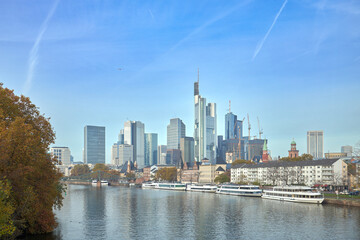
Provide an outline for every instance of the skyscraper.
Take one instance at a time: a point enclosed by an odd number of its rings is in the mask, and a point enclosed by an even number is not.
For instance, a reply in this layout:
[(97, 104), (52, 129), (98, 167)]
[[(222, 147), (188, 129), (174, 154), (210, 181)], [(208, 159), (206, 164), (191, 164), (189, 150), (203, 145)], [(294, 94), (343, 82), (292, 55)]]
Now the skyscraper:
[(117, 144), (115, 143), (112, 147), (111, 164), (118, 166), (122, 166), (126, 161), (133, 161), (133, 147), (132, 145), (124, 144)]
[(63, 165), (70, 165), (71, 163), (71, 153), (69, 148), (67, 147), (51, 147), (50, 151), (53, 156), (56, 156), (58, 161)]
[(189, 163), (195, 162), (194, 161), (194, 138), (190, 137), (185, 137), (180, 139), (180, 146), (182, 161)]
[(216, 158), (217, 138), (217, 121), (216, 108), (216, 104), (214, 103), (209, 103), (206, 108), (206, 156), (212, 164), (216, 164)]
[(185, 134), (186, 130), (185, 125), (182, 121), (182, 120), (178, 118), (173, 118), (175, 119), (170, 119), (170, 123), (167, 127), (167, 149), (180, 149), (180, 138), (185, 137)]
[(225, 140), (232, 139), (239, 139), (239, 131), (240, 133), (240, 138), (242, 137), (243, 131), (243, 123), (241, 120), (237, 120), (237, 115), (236, 115), (231, 112), (230, 112), (225, 115)]
[(158, 148), (158, 162), (157, 164), (161, 165), (165, 165), (166, 163), (166, 158), (167, 146), (165, 145), (159, 145)]
[(145, 133), (145, 165), (147, 166), (151, 165), (150, 166), (157, 164), (157, 150), (158, 138), (158, 134), (154, 133)]
[(84, 127), (84, 163), (87, 164), (92, 164), (101, 163), (105, 164), (105, 127), (97, 126), (90, 126), (88, 125)]
[(194, 83), (194, 108), (195, 112), (194, 117), (194, 151), (195, 161), (199, 162), (206, 157), (212, 163), (216, 163), (217, 132), (217, 126), (216, 103), (210, 103), (206, 106), (206, 98), (201, 97), (199, 93), (199, 73), (198, 76), (198, 81)]
[(145, 128), (143, 123), (139, 121), (126, 121), (124, 125), (124, 143), (129, 145), (133, 145), (133, 161), (136, 161), (137, 163), (138, 168), (142, 169), (145, 165), (145, 157), (144, 152), (145, 148), (144, 143), (144, 134)]
[(124, 144), (124, 129), (121, 129), (119, 134), (118, 135), (118, 144)]
[(341, 153), (346, 153), (348, 157), (352, 156), (353, 150), (352, 146), (346, 145), (348, 146), (341, 146)]
[(315, 158), (313, 159), (318, 159), (323, 158), (324, 147), (323, 142), (323, 131), (308, 131), (307, 134), (307, 153), (312, 155)]

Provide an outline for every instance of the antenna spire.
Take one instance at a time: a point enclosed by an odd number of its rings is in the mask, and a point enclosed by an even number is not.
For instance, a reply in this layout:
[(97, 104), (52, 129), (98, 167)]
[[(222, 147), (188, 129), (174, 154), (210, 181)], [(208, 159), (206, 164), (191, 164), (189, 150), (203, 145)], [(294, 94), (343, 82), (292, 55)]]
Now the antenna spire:
[(229, 113), (231, 113), (231, 100), (229, 100)]
[(198, 68), (198, 84), (199, 82), (199, 66)]

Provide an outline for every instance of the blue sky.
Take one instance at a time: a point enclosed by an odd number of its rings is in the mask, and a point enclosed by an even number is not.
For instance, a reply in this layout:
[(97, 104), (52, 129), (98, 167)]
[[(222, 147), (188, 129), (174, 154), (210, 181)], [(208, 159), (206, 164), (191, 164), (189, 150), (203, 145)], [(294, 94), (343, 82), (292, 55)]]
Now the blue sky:
[(252, 127), (251, 135), (256, 135), (258, 130), (256, 117), (259, 118), (273, 156), (286, 156), (294, 137), (301, 153), (306, 152), (306, 131), (311, 130), (324, 130), (325, 152), (340, 151), (341, 145), (353, 145), (360, 140), (360, 1), (354, 1), (202, 1), (35, 1), (0, 1), (0, 80), (5, 86), (29, 97), (51, 121), (56, 133), (56, 145), (69, 146), (76, 161), (82, 161), (83, 131), (84, 125), (98, 125), (106, 127), (106, 160), (110, 163), (110, 147), (117, 139), (117, 135), (126, 120), (138, 120), (145, 123), (145, 132), (159, 133), (159, 144), (166, 144), (166, 128), (170, 118), (178, 117), (185, 121), (187, 136), (193, 136), (193, 83), (197, 78), (197, 68), (200, 67), (200, 95), (217, 104), (218, 124), (218, 134), (224, 134), (224, 116), (228, 108), (228, 100), (232, 102), (231, 110), (241, 118), (249, 114)]

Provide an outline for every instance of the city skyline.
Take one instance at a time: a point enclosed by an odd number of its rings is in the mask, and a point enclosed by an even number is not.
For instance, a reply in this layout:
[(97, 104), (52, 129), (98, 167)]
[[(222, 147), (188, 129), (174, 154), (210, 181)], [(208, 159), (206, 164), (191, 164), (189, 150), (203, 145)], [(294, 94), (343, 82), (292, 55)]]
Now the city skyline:
[[(349, 145), (353, 146), (359, 141), (360, 131), (357, 124), (360, 120), (360, 110), (357, 97), (360, 87), (358, 79), (360, 72), (360, 30), (356, 24), (360, 19), (360, 3), (355, 1), (330, 2), (320, 1), (276, 1), (266, 5), (258, 1), (197, 2), (184, 4), (178, 2), (156, 3), (108, 2), (104, 4), (64, 1), (39, 1), (36, 6), (26, 1), (2, 2), (0, 10), (0, 52), (0, 81), (7, 87), (30, 98), (50, 120), (56, 134), (55, 146), (68, 146), (76, 162), (82, 160), (83, 130), (84, 125), (106, 126), (106, 162), (110, 164), (111, 148), (126, 120), (142, 121), (146, 126), (146, 132), (158, 133), (158, 145), (166, 144), (166, 127), (170, 118), (181, 118), (187, 127), (186, 136), (193, 137), (193, 83), (197, 78), (197, 68), (200, 68), (201, 95), (216, 104), (217, 122), (217, 134), (225, 136), (225, 115), (228, 111), (228, 101), (232, 100), (231, 111), (241, 119), (249, 113), (252, 128), (251, 135), (258, 135), (257, 116), (268, 142), (268, 147), (273, 157), (287, 156), (290, 142), (294, 139), (300, 154), (306, 153), (306, 131), (324, 130), (324, 152), (340, 152), (341, 146)], [(242, 126), (247, 136), (247, 119)]]

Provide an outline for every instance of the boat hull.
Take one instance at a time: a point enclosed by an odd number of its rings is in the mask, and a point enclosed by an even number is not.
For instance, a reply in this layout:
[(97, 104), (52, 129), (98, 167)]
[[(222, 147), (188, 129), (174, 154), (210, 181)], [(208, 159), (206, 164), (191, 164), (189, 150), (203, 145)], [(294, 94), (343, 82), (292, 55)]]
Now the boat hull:
[(294, 202), (305, 203), (318, 204), (322, 204), (322, 203), (324, 199), (322, 198), (303, 198), (289, 197), (271, 196), (267, 195), (263, 195), (262, 198), (264, 199), (268, 199), (281, 201)]
[(253, 193), (237, 192), (232, 192), (220, 191), (216, 191), (217, 194), (230, 195), (240, 196), (253, 197), (261, 197), (262, 195), (262, 193), (258, 192), (260, 193)]
[(142, 184), (141, 188), (142, 187), (144, 189), (154, 189), (156, 186), (156, 184)]
[(166, 190), (180, 191), (184, 191), (186, 190), (186, 186), (183, 184), (166, 184), (160, 183), (155, 186), (155, 189)]

